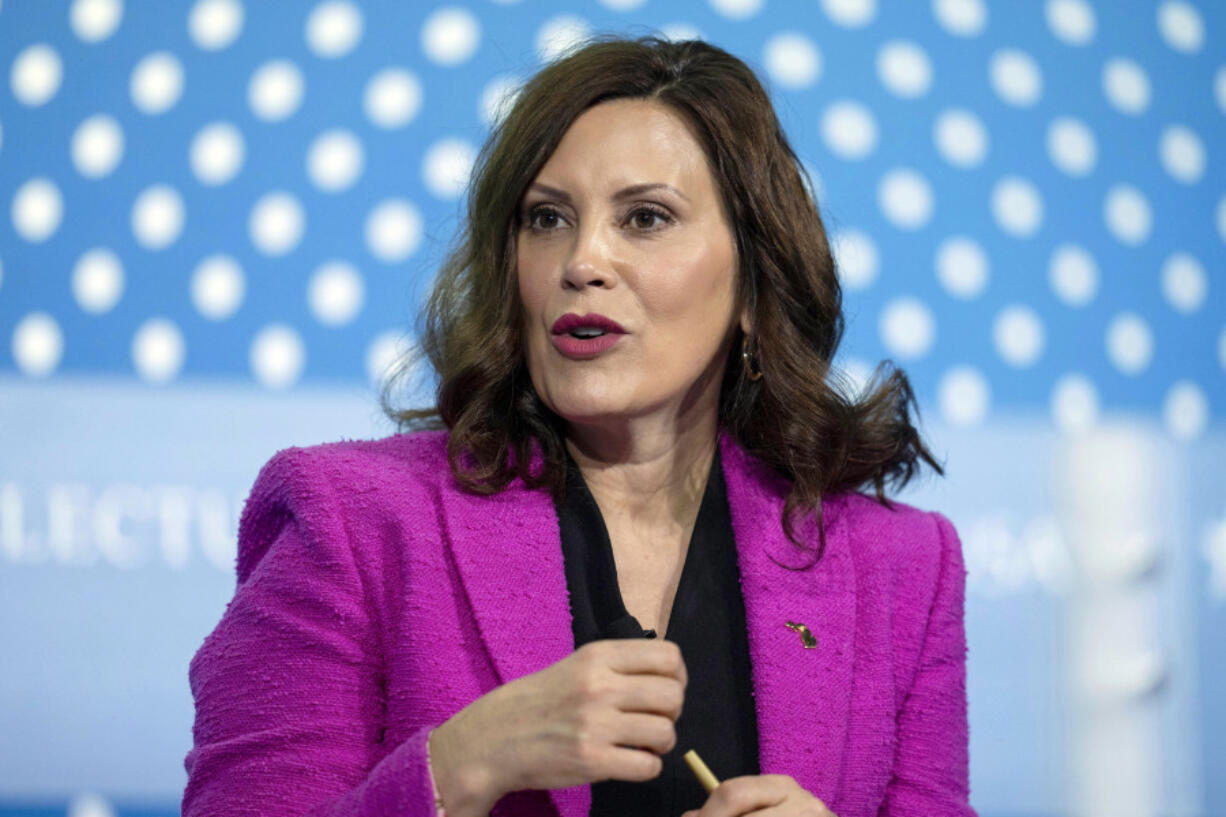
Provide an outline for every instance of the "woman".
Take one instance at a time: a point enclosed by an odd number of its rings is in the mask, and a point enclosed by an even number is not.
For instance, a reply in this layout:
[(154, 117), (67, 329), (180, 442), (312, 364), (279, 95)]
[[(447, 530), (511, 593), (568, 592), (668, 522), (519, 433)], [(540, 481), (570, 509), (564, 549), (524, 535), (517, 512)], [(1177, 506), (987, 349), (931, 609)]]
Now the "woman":
[[(840, 815), (974, 814), (968, 805), (963, 566), (957, 535), (945, 517), (884, 500), (885, 482), (905, 483), (922, 461), (939, 470), (908, 418), (913, 397), (901, 371), (878, 378), (867, 394), (851, 401), (836, 388), (830, 364), (842, 331), (840, 290), (821, 221), (765, 92), (745, 64), (708, 43), (603, 38), (547, 67), (529, 82), (482, 152), (474, 172), (466, 239), (449, 259), (431, 296), (424, 345), (440, 377), (436, 408), (389, 412), (415, 433), (280, 451), (260, 472), (240, 523), (236, 596), (190, 665), (197, 715), (182, 814), (559, 814)], [(693, 747), (724, 781), (708, 799), (677, 759)]]

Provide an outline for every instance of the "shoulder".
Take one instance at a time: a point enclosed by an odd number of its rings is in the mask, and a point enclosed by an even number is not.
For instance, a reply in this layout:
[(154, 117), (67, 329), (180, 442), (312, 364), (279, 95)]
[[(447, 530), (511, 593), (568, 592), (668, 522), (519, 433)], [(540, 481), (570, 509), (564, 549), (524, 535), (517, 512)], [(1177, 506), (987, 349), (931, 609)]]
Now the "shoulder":
[(325, 542), (352, 538), (353, 526), (409, 521), (412, 516), (430, 513), (441, 486), (451, 483), (446, 431), (423, 431), (371, 440), (344, 440), (301, 447), (290, 447), (277, 451), (260, 469), (242, 512), (239, 525), (238, 571), (240, 582), (261, 557), (266, 546), (288, 524), (294, 524), (311, 539)]
[(398, 434), (374, 440), (344, 440), (303, 447), (289, 447), (276, 452), (263, 467), (257, 480), (294, 481), (310, 486), (329, 482), (352, 488), (364, 482), (385, 478), (428, 480), (438, 475), (440, 467), (447, 468), (447, 431), (421, 431), (408, 434)]
[(962, 580), (965, 574), (960, 539), (951, 521), (940, 512), (923, 509), (892, 499), (888, 507), (874, 497), (858, 493), (843, 493), (830, 496), (823, 503), (823, 512), (832, 533), (854, 565), (859, 576), (876, 580), (888, 578), (892, 587), (919, 601), (926, 598), (929, 602), (941, 584)]

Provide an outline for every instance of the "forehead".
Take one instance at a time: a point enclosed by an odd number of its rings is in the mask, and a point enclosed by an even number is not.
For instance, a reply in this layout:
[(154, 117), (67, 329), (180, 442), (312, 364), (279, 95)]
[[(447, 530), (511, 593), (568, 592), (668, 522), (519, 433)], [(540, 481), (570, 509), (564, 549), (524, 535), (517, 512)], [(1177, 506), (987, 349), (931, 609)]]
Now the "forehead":
[(680, 114), (661, 102), (640, 99), (618, 99), (601, 103), (588, 109), (575, 119), (538, 175), (537, 180), (546, 183), (599, 187), (647, 182), (671, 183), (688, 193), (712, 192), (713, 182), (705, 153)]

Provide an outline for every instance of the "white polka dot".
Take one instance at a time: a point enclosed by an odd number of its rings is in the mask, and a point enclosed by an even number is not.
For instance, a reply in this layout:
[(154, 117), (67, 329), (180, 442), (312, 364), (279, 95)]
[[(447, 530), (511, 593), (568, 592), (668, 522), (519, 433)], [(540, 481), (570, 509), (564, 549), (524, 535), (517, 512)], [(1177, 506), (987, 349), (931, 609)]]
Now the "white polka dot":
[(988, 414), (991, 398), (989, 385), (983, 375), (975, 368), (968, 366), (955, 366), (944, 373), (938, 385), (939, 405), (942, 416), (950, 425), (961, 427), (971, 427), (981, 425)]
[(182, 198), (176, 190), (166, 185), (155, 185), (143, 190), (134, 203), (131, 214), (131, 225), (135, 239), (142, 246), (150, 250), (160, 250), (175, 242), (181, 234), (185, 219), (185, 210)]
[(1108, 102), (1120, 112), (1131, 115), (1139, 115), (1150, 105), (1150, 84), (1147, 74), (1134, 60), (1116, 57), (1111, 59), (1105, 64), (1102, 77), (1103, 90)]
[(1152, 224), (1152, 212), (1148, 201), (1140, 191), (1130, 185), (1115, 185), (1109, 189), (1104, 204), (1104, 219), (1109, 231), (1122, 243), (1133, 247), (1142, 243), (1149, 237)]
[(477, 50), (481, 37), (481, 28), (478, 19), (469, 10), (459, 7), (442, 7), (431, 13), (423, 25), (421, 32), (421, 47), (428, 59), (440, 66), (455, 66), (469, 60)]
[(1070, 176), (1079, 178), (1087, 175), (1095, 168), (1097, 157), (1097, 144), (1093, 132), (1082, 121), (1069, 117), (1058, 117), (1052, 121), (1047, 130), (1047, 150), (1052, 163), (1061, 171)]
[(106, 39), (112, 35), (120, 24), (123, 14), (123, 5), (121, 0), (75, 0), (70, 10), (70, 25), (75, 35), (84, 42), (95, 43)]
[(229, 122), (215, 122), (201, 129), (192, 140), (189, 155), (191, 168), (196, 178), (203, 184), (215, 186), (228, 182), (238, 173), (244, 161), (245, 155), (245, 146), (241, 132)]
[(217, 51), (225, 48), (232, 44), (242, 30), (245, 15), (243, 7), (238, 0), (197, 0), (189, 15), (188, 24), (189, 33), (196, 46), (207, 51)]
[(1099, 411), (1099, 398), (1093, 383), (1086, 377), (1080, 374), (1067, 374), (1058, 379), (1052, 391), (1051, 402), (1051, 412), (1054, 423), (1060, 431), (1071, 434), (1087, 430), (1097, 422)]
[(846, 288), (852, 290), (862, 290), (871, 285), (877, 277), (879, 268), (879, 254), (875, 243), (870, 236), (859, 230), (853, 229), (846, 229), (839, 232), (834, 238), (832, 246), (840, 283)]
[(877, 126), (871, 112), (865, 105), (853, 100), (839, 100), (830, 104), (823, 113), (821, 121), (821, 130), (823, 139), (833, 154), (847, 160), (863, 159), (874, 151), (877, 145), (878, 135)]
[(334, 129), (325, 132), (315, 139), (307, 154), (307, 173), (314, 185), (324, 192), (340, 192), (351, 187), (363, 171), (364, 163), (364, 150), (354, 133), (346, 130)]
[(104, 313), (112, 309), (121, 297), (124, 287), (125, 274), (122, 263), (116, 254), (110, 249), (99, 247), (83, 253), (74, 265), (71, 282), (71, 288), (77, 304), (83, 311), (94, 314)]
[(738, 20), (743, 20), (753, 16), (760, 12), (765, 0), (709, 0), (710, 5), (719, 14), (727, 19)]
[(1072, 244), (1061, 244), (1052, 254), (1049, 265), (1049, 282), (1053, 291), (1059, 299), (1067, 305), (1074, 307), (1086, 306), (1096, 295), (1098, 284), (1098, 269), (1094, 257), (1083, 248)]
[(109, 801), (100, 795), (92, 792), (83, 792), (73, 797), (67, 811), (67, 817), (116, 817), (116, 813)]
[(1226, 327), (1224, 327), (1218, 338), (1218, 357), (1221, 368), (1226, 372)]
[(104, 177), (112, 172), (122, 157), (124, 150), (124, 135), (117, 122), (111, 117), (105, 114), (97, 114), (86, 119), (78, 126), (73, 135), (70, 150), (73, 163), (79, 173), (88, 178), (94, 179)]
[(420, 112), (423, 101), (423, 90), (421, 82), (416, 75), (402, 68), (389, 68), (381, 71), (368, 82), (364, 95), (364, 108), (366, 115), (374, 125), (387, 129), (400, 128), (412, 121)]
[(362, 14), (354, 4), (345, 0), (326, 0), (315, 7), (308, 16), (305, 29), (305, 36), (308, 47), (318, 56), (324, 58), (337, 58), (348, 54), (355, 46), (362, 36), (364, 24)]
[(705, 39), (701, 31), (696, 27), (688, 23), (680, 22), (673, 22), (675, 23), (666, 24), (660, 28), (660, 33), (664, 38), (674, 42), (692, 40), (700, 40)]
[(283, 389), (293, 385), (300, 377), (305, 364), (306, 350), (300, 335), (288, 325), (275, 323), (265, 327), (257, 334), (250, 347), (249, 364), (257, 380), (266, 387), (272, 389)]
[(991, 207), (994, 219), (1003, 231), (1015, 237), (1024, 238), (1034, 235), (1041, 226), (1044, 216), (1044, 207), (1042, 199), (1036, 187), (1028, 180), (1014, 176), (1007, 176), (993, 186), (991, 198)]
[(266, 194), (256, 202), (249, 217), (248, 230), (251, 241), (259, 251), (266, 255), (273, 256), (285, 255), (298, 246), (305, 228), (305, 213), (297, 199), (288, 193), (278, 191)]
[(53, 98), (61, 85), (63, 70), (62, 62), (57, 52), (45, 43), (38, 43), (27, 47), (18, 54), (13, 63), (10, 78), (10, 85), (14, 95), (21, 104), (33, 107), (41, 106)]
[(389, 330), (377, 336), (368, 346), (365, 362), (367, 376), (370, 383), (380, 386), (393, 374), (400, 361), (413, 352), (414, 346), (411, 340), (401, 332)]
[(931, 310), (921, 301), (914, 297), (906, 296), (889, 301), (882, 311), (879, 324), (880, 337), (888, 352), (904, 360), (915, 360), (927, 354), (931, 348), (935, 338), (936, 325)]
[(552, 18), (542, 25), (535, 36), (535, 51), (541, 61), (546, 63), (554, 61), (581, 45), (590, 34), (590, 28), (586, 20), (572, 15), (560, 15)]
[(938, 151), (947, 162), (957, 167), (969, 168), (977, 166), (982, 163), (988, 150), (989, 139), (987, 131), (980, 119), (970, 111), (963, 109), (951, 109), (941, 113), (934, 124), (933, 138)]
[(381, 202), (369, 213), (365, 225), (365, 239), (370, 252), (378, 259), (386, 263), (394, 263), (404, 260), (417, 250), (422, 238), (423, 222), (418, 210), (408, 202), (400, 199), (389, 199)]
[(894, 40), (883, 45), (877, 54), (876, 67), (879, 80), (888, 91), (896, 96), (906, 98), (915, 98), (925, 94), (930, 90), (932, 79), (932, 68), (927, 54), (916, 44), (908, 41)]
[(809, 87), (815, 83), (821, 74), (823, 65), (821, 53), (811, 39), (804, 35), (796, 32), (785, 32), (773, 36), (766, 42), (764, 60), (767, 72), (774, 81), (783, 88), (798, 89)]
[(63, 335), (58, 324), (50, 314), (39, 311), (30, 313), (20, 320), (14, 329), (11, 348), (14, 361), (23, 374), (32, 377), (44, 377), (52, 373), (61, 361), (64, 345)]
[(848, 28), (858, 28), (866, 26), (873, 21), (877, 12), (876, 0), (820, 0), (823, 10), (829, 19), (836, 24)]
[(1164, 128), (1160, 137), (1159, 148), (1160, 160), (1167, 173), (1176, 180), (1186, 184), (1193, 184), (1199, 181), (1203, 175), (1206, 163), (1206, 153), (1201, 139), (1195, 132), (1181, 125), (1172, 125)]
[(1226, 66), (1222, 66), (1216, 71), (1214, 79), (1214, 94), (1218, 108), (1226, 116)]
[(933, 13), (939, 25), (949, 34), (962, 37), (973, 37), (981, 34), (987, 23), (988, 12), (982, 0), (933, 0)]
[(1192, 313), (1200, 309), (1206, 298), (1208, 287), (1208, 279), (1205, 269), (1196, 258), (1185, 252), (1176, 252), (1169, 256), (1164, 263), (1161, 272), (1161, 282), (1163, 295), (1172, 308), (1184, 313)]
[(1096, 18), (1092, 6), (1084, 0), (1048, 0), (1045, 9), (1046, 22), (1049, 28), (1056, 37), (1067, 44), (1077, 46), (1088, 44), (1094, 38), (1096, 30)]
[(438, 141), (427, 150), (423, 160), (423, 175), (427, 189), (436, 196), (443, 199), (453, 199), (459, 197), (465, 190), (476, 155), (476, 150), (465, 140), (449, 138)]
[(1045, 340), (1045, 332), (1038, 315), (1033, 309), (1022, 305), (1011, 305), (1000, 311), (993, 324), (993, 340), (997, 353), (1005, 363), (1016, 368), (1027, 368), (1034, 365), (1043, 351)]
[(150, 115), (161, 114), (173, 107), (180, 99), (184, 84), (184, 73), (181, 63), (173, 54), (164, 51), (151, 54), (140, 61), (133, 70), (130, 83), (130, 92), (133, 103), (141, 112)]
[(1153, 340), (1152, 333), (1147, 323), (1139, 316), (1131, 312), (1122, 312), (1112, 319), (1107, 329), (1106, 338), (1106, 347), (1109, 360), (1120, 372), (1129, 375), (1135, 375), (1147, 368), (1151, 360), (1153, 351)]
[(1192, 4), (1178, 0), (1168, 0), (1159, 6), (1157, 14), (1158, 29), (1164, 41), (1173, 49), (1182, 53), (1192, 54), (1201, 50), (1204, 40), (1204, 24), (1199, 12)]
[(878, 187), (878, 207), (886, 218), (899, 229), (912, 230), (922, 227), (930, 220), (934, 206), (933, 192), (927, 180), (916, 171), (908, 169), (896, 169), (888, 172), (883, 178)]
[(193, 272), (190, 287), (192, 301), (198, 312), (207, 319), (218, 321), (229, 317), (237, 310), (245, 295), (245, 280), (242, 268), (233, 257), (222, 254), (216, 254), (207, 257), (198, 264)]
[(646, 0), (600, 0), (601, 5), (615, 11), (630, 11), (638, 8), (643, 5)]
[(1017, 49), (1007, 48), (996, 51), (991, 57), (989, 68), (990, 79), (994, 92), (1006, 103), (1020, 107), (1033, 107), (1038, 101), (1042, 92), (1042, 76), (1038, 65), (1030, 55)]
[(58, 186), (49, 179), (41, 177), (26, 182), (18, 190), (13, 199), (11, 216), (15, 230), (26, 241), (40, 243), (51, 237), (59, 227), (63, 216), (63, 200)]
[(1218, 235), (1223, 242), (1226, 242), (1226, 195), (1219, 200), (1216, 210), (1216, 224)]
[(1201, 436), (1208, 426), (1209, 414), (1208, 401), (1202, 389), (1195, 383), (1189, 380), (1179, 380), (1166, 393), (1163, 403), (1163, 415), (1164, 423), (1169, 433), (1178, 440), (1185, 442), (1193, 441)]
[(480, 115), (483, 123), (488, 127), (494, 127), (499, 124), (512, 108), (521, 90), (521, 86), (518, 80), (510, 75), (499, 75), (488, 82), (482, 91), (480, 103)]
[(979, 296), (986, 287), (989, 275), (990, 263), (986, 253), (979, 243), (968, 237), (958, 236), (944, 240), (938, 248), (936, 258), (937, 277), (942, 287), (953, 297), (968, 300)]
[(323, 264), (314, 272), (308, 287), (308, 303), (313, 314), (321, 323), (330, 326), (339, 326), (351, 322), (364, 303), (364, 286), (361, 276), (352, 265), (342, 261), (332, 261)]
[(266, 121), (281, 121), (292, 115), (300, 107), (304, 89), (304, 82), (300, 70), (291, 62), (284, 60), (276, 60), (263, 64), (253, 75), (248, 86), (248, 105), (257, 117)]
[(182, 368), (185, 356), (185, 343), (182, 333), (175, 323), (165, 318), (153, 318), (144, 322), (134, 335), (131, 346), (131, 354), (134, 366), (138, 374), (145, 380), (152, 383), (164, 383), (174, 378)]

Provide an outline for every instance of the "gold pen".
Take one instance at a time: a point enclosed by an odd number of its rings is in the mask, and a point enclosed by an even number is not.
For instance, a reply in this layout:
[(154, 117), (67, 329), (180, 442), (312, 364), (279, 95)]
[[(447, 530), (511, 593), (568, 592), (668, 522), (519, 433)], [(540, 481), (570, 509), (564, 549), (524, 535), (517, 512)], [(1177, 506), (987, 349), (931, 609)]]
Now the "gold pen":
[(697, 751), (691, 749), (684, 754), (684, 759), (705, 790), (709, 794), (717, 787), (719, 786), (720, 782), (710, 770), (696, 752)]

